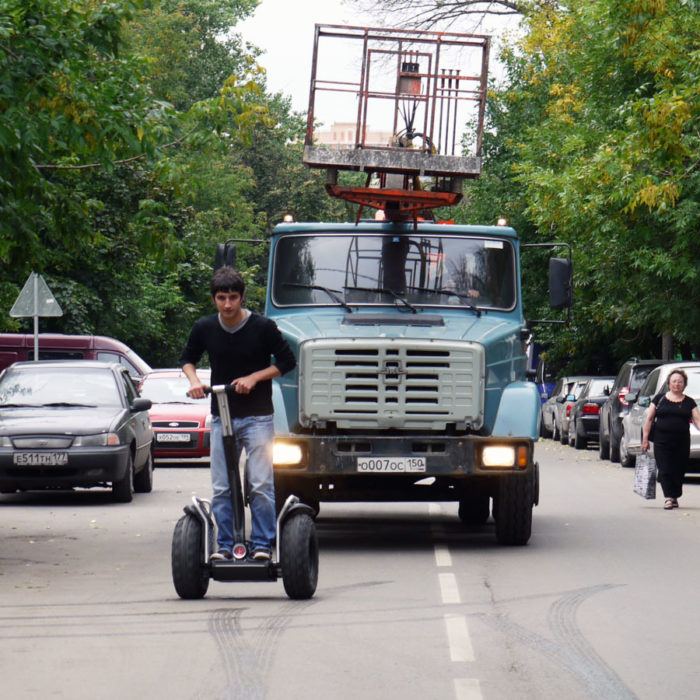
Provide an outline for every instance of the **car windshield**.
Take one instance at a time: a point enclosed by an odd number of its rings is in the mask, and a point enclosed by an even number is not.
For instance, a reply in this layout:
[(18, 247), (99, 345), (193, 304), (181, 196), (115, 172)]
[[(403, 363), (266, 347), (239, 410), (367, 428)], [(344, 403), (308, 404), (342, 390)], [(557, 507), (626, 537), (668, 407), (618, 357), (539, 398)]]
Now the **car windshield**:
[(512, 244), (506, 240), (488, 238), (428, 235), (413, 233), (398, 235), (376, 233), (372, 234), (344, 235), (328, 234), (284, 236), (280, 239), (275, 250), (272, 292), (273, 302), (278, 306), (301, 305), (348, 305), (352, 307), (372, 305), (397, 305), (407, 311), (412, 306), (457, 306), (502, 309), (513, 309), (516, 299), (515, 256)]
[(190, 386), (189, 380), (185, 377), (146, 377), (143, 382), (140, 389), (140, 395), (144, 398), (150, 399), (154, 403), (181, 403), (209, 405), (210, 400), (208, 397), (201, 399), (195, 399), (188, 397), (186, 392), (189, 390)]
[(640, 388), (648, 376), (655, 368), (654, 366), (640, 366), (633, 371), (630, 382), (630, 390), (635, 391)]
[(597, 379), (591, 380), (588, 386), (587, 392), (587, 396), (599, 396), (604, 395), (605, 389), (607, 387), (609, 388), (614, 380), (610, 378), (603, 378), (601, 379)]
[(684, 391), (685, 394), (695, 399), (700, 399), (700, 372), (690, 372), (686, 370), (688, 378), (688, 382), (687, 386)]
[(122, 406), (122, 401), (114, 376), (110, 370), (97, 368), (71, 369), (44, 368), (39, 367), (17, 369), (9, 368), (0, 379), (0, 408), (5, 405), (24, 406), (65, 406), (69, 405), (86, 406)]

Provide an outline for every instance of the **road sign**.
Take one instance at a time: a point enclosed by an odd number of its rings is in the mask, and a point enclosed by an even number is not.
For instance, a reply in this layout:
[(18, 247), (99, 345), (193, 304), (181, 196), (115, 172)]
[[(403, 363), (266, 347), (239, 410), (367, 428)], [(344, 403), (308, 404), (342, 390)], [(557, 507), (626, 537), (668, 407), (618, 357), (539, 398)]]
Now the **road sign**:
[(10, 311), (10, 316), (14, 318), (35, 316), (42, 317), (59, 317), (63, 315), (62, 309), (55, 298), (41, 275), (32, 272), (26, 282)]

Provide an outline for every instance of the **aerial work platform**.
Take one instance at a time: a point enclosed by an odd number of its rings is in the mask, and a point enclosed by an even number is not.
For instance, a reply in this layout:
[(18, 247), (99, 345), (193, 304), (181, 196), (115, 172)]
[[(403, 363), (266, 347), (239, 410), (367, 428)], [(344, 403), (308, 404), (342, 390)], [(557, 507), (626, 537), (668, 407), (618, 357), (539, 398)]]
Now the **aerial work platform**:
[[(326, 169), (328, 194), (351, 202), (383, 210), (390, 220), (414, 218), (436, 207), (454, 205), (461, 199), (464, 179), (478, 178), (481, 171), (481, 153), (487, 82), (490, 40), (488, 36), (394, 29), (316, 25), (312, 65), (308, 118), (303, 160), (308, 167)], [(329, 113), (355, 116), (340, 140), (335, 133), (332, 138), (319, 122)], [(365, 173), (365, 184), (340, 185), (337, 178), (340, 171)]]

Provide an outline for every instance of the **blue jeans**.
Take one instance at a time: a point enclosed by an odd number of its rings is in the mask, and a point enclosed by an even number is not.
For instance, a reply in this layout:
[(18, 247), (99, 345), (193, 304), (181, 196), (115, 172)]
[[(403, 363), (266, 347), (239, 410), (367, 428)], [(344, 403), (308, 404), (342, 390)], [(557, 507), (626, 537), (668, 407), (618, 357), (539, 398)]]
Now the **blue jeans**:
[[(276, 518), (272, 459), (274, 428), (272, 415), (231, 419), (237, 444), (237, 464), (244, 447), (246, 451), (245, 479), (248, 489), (251, 517), (251, 531), (250, 538), (252, 549), (260, 548), (271, 549), (276, 535)], [(221, 418), (213, 416), (211, 426), (211, 447), (210, 462), (213, 493), (212, 509), (217, 528), (217, 542), (220, 549), (231, 550), (234, 544), (233, 531), (233, 510), (222, 436)]]

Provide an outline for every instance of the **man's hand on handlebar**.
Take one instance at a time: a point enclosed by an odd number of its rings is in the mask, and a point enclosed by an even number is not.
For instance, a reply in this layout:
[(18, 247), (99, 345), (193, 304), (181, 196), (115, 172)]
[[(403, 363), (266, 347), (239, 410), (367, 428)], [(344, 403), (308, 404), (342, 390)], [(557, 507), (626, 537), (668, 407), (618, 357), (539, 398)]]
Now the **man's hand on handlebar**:
[(204, 398), (210, 391), (210, 387), (201, 384), (191, 386), (189, 390), (186, 392), (188, 397), (195, 399), (200, 399)]

